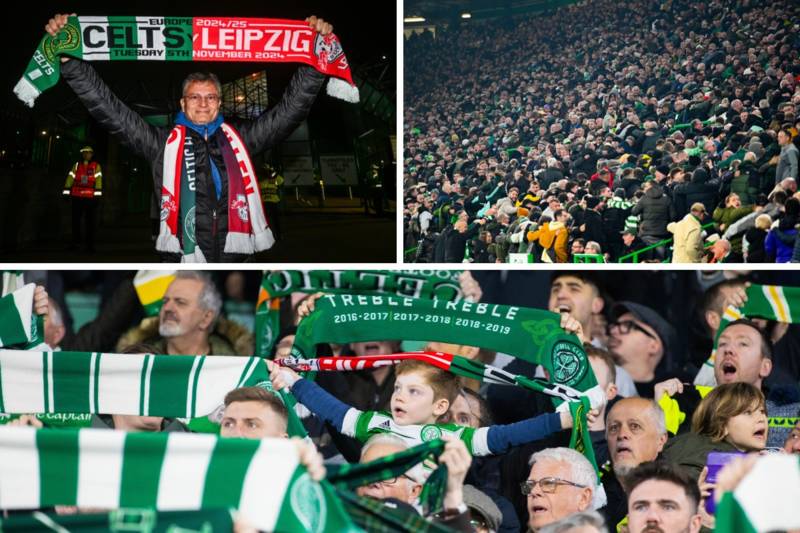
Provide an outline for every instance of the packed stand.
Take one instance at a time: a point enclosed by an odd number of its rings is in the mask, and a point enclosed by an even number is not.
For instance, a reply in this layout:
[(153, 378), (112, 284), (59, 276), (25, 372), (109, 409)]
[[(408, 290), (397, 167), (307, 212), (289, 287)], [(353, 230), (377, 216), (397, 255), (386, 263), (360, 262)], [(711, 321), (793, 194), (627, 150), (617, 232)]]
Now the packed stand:
[[(596, 1), (563, 7), (551, 13), (508, 20), (472, 21), (413, 35), (405, 40), (404, 176), (404, 260), (416, 262), (574, 262), (589, 255), (607, 262), (772, 262), (800, 261), (800, 240), (796, 239), (800, 85), (800, 5), (789, 0), (772, 2)], [(635, 258), (629, 254), (657, 244)]]

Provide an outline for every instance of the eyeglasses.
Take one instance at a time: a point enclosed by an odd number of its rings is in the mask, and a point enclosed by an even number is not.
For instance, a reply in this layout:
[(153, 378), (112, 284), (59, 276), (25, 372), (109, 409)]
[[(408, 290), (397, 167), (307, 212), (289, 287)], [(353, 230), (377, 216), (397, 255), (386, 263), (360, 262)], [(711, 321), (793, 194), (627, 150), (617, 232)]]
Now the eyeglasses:
[(641, 332), (653, 339), (658, 340), (655, 336), (639, 325), (635, 322), (630, 320), (623, 320), (625, 321), (612, 322), (607, 324), (606, 329), (606, 334), (611, 334), (612, 328), (617, 327), (621, 334), (627, 334), (633, 329)]
[(210, 104), (214, 104), (218, 103), (220, 99), (219, 95), (213, 94), (205, 95), (193, 94), (183, 96), (185, 99), (193, 104), (198, 104), (204, 100)]
[(567, 485), (585, 489), (585, 485), (578, 484), (564, 479), (552, 477), (548, 477), (540, 480), (532, 480), (530, 479), (525, 481), (520, 484), (520, 488), (523, 495), (530, 495), (537, 484), (541, 487), (542, 492), (550, 494), (554, 493), (559, 485)]
[(403, 475), (386, 479), (379, 481), (373, 482), (376, 484), (391, 486), (395, 485), (402, 477), (411, 481), (414, 480), (405, 474)]

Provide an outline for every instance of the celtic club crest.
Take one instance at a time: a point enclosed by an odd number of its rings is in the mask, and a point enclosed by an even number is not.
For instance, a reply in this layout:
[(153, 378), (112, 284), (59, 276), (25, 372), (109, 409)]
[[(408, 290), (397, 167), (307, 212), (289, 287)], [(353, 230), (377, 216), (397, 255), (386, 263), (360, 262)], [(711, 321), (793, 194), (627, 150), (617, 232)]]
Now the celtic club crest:
[(441, 429), (435, 425), (426, 425), (421, 429), (420, 436), (422, 441), (426, 442), (441, 438), (442, 434)]
[(587, 360), (581, 349), (572, 342), (564, 341), (560, 341), (555, 344), (552, 354), (552, 364), (553, 378), (555, 382), (571, 386), (577, 383), (583, 378), (586, 373), (588, 364)]
[(59, 53), (75, 52), (79, 50), (81, 45), (81, 36), (79, 28), (75, 25), (69, 22), (55, 37), (46, 40), (43, 47), (45, 57), (51, 63), (55, 63), (57, 59), (56, 55)]
[(196, 244), (195, 233), (195, 207), (193, 206), (187, 213), (184, 219), (184, 236), (188, 238), (193, 244)]
[(319, 484), (312, 481), (308, 474), (304, 472), (292, 485), (289, 498), (292, 510), (306, 532), (323, 532), (326, 521), (327, 510), (325, 498), (321, 488)]

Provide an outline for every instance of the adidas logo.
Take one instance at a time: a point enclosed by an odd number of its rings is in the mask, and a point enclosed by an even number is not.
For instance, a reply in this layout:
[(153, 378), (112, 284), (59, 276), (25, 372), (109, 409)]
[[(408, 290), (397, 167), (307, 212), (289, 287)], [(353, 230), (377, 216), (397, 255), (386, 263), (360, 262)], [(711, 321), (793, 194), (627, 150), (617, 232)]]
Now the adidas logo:
[(388, 430), (391, 428), (391, 421), (389, 420), (387, 420), (378, 426), (379, 429), (383, 429)]

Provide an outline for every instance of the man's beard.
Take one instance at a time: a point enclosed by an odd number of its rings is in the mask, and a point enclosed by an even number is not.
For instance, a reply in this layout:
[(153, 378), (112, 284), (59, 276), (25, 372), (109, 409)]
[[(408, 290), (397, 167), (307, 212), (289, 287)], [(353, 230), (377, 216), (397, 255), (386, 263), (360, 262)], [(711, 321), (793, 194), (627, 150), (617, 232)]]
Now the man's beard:
[(167, 338), (176, 337), (184, 334), (185, 332), (183, 326), (176, 322), (170, 321), (168, 322), (161, 322), (159, 325), (159, 334), (163, 337)]

